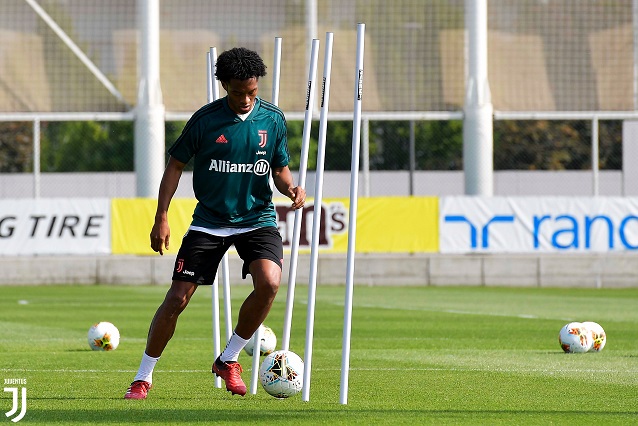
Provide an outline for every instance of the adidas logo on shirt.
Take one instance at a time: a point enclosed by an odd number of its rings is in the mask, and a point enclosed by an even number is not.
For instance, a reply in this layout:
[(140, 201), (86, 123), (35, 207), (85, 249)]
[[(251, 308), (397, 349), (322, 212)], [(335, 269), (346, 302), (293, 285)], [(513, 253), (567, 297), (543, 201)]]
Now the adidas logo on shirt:
[(216, 139), (216, 143), (228, 143), (228, 141), (223, 134)]

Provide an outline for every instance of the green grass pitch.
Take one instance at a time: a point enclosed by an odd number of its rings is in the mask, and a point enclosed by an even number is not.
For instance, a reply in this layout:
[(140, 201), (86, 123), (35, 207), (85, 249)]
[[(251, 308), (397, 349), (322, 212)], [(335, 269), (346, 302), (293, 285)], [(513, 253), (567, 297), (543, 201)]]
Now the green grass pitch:
[[(321, 286), (317, 287), (313, 361), (310, 401), (303, 402), (300, 394), (286, 400), (275, 400), (260, 388), (256, 395), (232, 396), (223, 389), (215, 388), (212, 373), (211, 288), (201, 287), (179, 320), (177, 330), (155, 370), (154, 385), (146, 401), (124, 401), (123, 396), (138, 367), (150, 321), (167, 289), (166, 286), (50, 286), (0, 287), (0, 373), (6, 384), (9, 379), (27, 379), (27, 412), (21, 424), (84, 424), (88, 425), (135, 424), (277, 424), (411, 424), (515, 424), (519, 425), (576, 424), (636, 424), (638, 420), (638, 289), (575, 289), (432, 287), (354, 287), (348, 405), (339, 404), (344, 286)], [(607, 332), (607, 346), (601, 353), (563, 354), (557, 338), (561, 326), (573, 320), (599, 322)], [(91, 352), (86, 341), (87, 329), (97, 321), (111, 321), (122, 333), (119, 347), (113, 352)], [(297, 286), (290, 349), (304, 357), (307, 287)], [(287, 288), (283, 285), (266, 324), (281, 338)], [(250, 288), (247, 284), (233, 287), (233, 318)], [(243, 380), (250, 385), (251, 359), (242, 352)], [(6, 391), (0, 400), (0, 413), (8, 412), (12, 405), (12, 394)]]

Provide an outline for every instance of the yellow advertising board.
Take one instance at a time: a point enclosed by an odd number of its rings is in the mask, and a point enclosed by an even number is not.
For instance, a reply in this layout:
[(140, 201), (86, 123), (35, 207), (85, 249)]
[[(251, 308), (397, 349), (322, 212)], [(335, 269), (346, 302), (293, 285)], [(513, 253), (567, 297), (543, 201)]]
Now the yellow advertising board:
[[(112, 200), (112, 238), (111, 245), (113, 254), (125, 254), (150, 255), (155, 253), (150, 247), (150, 234), (154, 221), (157, 204), (157, 199), (125, 198)], [(196, 199), (172, 199), (169, 211), (169, 223), (171, 231), (170, 242), (168, 253), (176, 254), (180, 246), (184, 235), (191, 221), (192, 213), (196, 205)]]
[[(358, 199), (355, 250), (360, 253), (387, 253), (391, 252), (404, 253), (437, 252), (439, 248), (438, 229), (438, 217), (439, 201), (438, 197), (367, 197)], [(154, 253), (150, 247), (149, 235), (153, 224), (157, 201), (153, 199), (112, 199), (112, 254), (126, 254), (149, 255)], [(328, 253), (346, 253), (348, 242), (349, 198), (323, 199), (321, 210), (321, 225), (319, 233), (319, 250)], [(168, 253), (176, 253), (180, 246), (184, 234), (188, 228), (196, 203), (194, 199), (178, 199), (172, 200), (169, 212), (169, 224), (171, 228), (171, 235)], [(284, 242), (284, 248), (289, 250), (293, 232), (295, 211), (290, 208), (290, 201), (283, 198), (274, 200), (278, 218), (278, 226)], [(309, 252), (312, 235), (312, 225), (314, 214), (314, 206), (310, 198), (302, 213), (302, 225), (300, 231), (300, 252)]]

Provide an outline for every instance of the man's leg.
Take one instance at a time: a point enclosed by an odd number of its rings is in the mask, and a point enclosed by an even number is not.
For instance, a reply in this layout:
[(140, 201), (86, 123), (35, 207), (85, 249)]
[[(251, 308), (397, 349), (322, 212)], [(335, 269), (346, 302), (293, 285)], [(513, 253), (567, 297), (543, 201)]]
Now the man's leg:
[(173, 281), (171, 286), (166, 295), (164, 300), (155, 313), (148, 332), (146, 349), (136, 375), (133, 382), (125, 394), (125, 399), (144, 399), (152, 384), (152, 375), (155, 365), (175, 331), (177, 320), (181, 312), (185, 309), (196, 289), (198, 285), (192, 283), (179, 281)]
[(173, 281), (171, 286), (167, 293), (163, 302), (156, 312), (149, 329), (145, 354), (158, 358), (162, 353), (174, 333), (178, 317), (188, 304), (198, 285), (193, 283), (181, 281)]
[(240, 309), (237, 324), (234, 332), (221, 355), (215, 362), (213, 366), (213, 372), (225, 380), (227, 389), (234, 394), (246, 395), (246, 387), (240, 376), (242, 369), (237, 360), (242, 349), (262, 322), (266, 319), (278, 290), (281, 277), (281, 267), (270, 260), (266, 259), (258, 259), (250, 263), (249, 270), (252, 277), (254, 289), (245, 300)]
[(245, 300), (240, 309), (237, 325), (234, 332), (245, 339), (249, 339), (266, 318), (271, 308), (279, 288), (281, 277), (281, 267), (268, 259), (260, 259), (251, 262), (249, 268), (253, 281), (254, 289)]

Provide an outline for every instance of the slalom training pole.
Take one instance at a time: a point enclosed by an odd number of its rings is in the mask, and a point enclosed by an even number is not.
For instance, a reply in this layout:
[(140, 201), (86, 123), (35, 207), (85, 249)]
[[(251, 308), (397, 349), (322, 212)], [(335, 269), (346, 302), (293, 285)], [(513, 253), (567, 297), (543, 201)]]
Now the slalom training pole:
[(273, 80), (271, 101), (273, 104), (278, 106), (279, 96), (280, 78), (281, 62), (282, 37), (275, 37), (273, 69)]
[[(311, 52), (309, 70), (309, 76), (307, 85), (306, 102), (302, 140), (298, 185), (300, 187), (305, 188), (308, 155), (310, 139), (312, 117), (315, 93), (315, 83), (319, 45), (319, 40), (313, 38), (311, 46)], [(297, 266), (301, 221), (303, 212), (303, 208), (295, 210), (294, 221), (293, 234), (291, 238), (291, 246), (290, 263), (285, 317), (284, 318), (284, 329), (282, 339), (282, 350), (289, 350), (290, 336), (292, 316), (294, 301), (295, 285)]]
[(352, 153), (350, 191), (350, 204), (348, 234), (346, 290), (344, 305), (344, 320), (342, 350), (340, 404), (347, 404), (350, 351), (353, 288), (357, 209), (358, 191), (359, 158), (360, 150), (361, 110), (363, 83), (365, 23), (358, 23), (357, 28), (357, 38), (353, 120)]
[[(218, 278), (216, 275), (212, 287), (212, 324), (213, 334), (214, 354), (215, 360), (221, 352), (220, 335), (219, 302), (219, 293)], [(217, 86), (214, 75), (214, 65), (216, 57), (216, 48), (210, 48), (210, 50), (207, 54), (207, 100), (209, 104), (216, 99), (214, 93)], [(222, 387), (222, 383), (221, 378), (215, 375), (215, 387), (220, 388)]]
[[(260, 365), (261, 327), (258, 327), (254, 334), (253, 341), (253, 352), (251, 378), (250, 388), (251, 394), (256, 394), (258, 387), (258, 376)], [(273, 73), (272, 96), (272, 102), (274, 105), (278, 105), (280, 72), (281, 52), (281, 45), (282, 39), (276, 36), (275, 40)]]
[[(224, 303), (224, 307), (226, 330), (226, 341), (229, 341), (232, 335), (232, 326), (231, 303), (229, 269), (228, 253), (225, 253), (222, 259), (221, 266), (222, 279)], [(211, 66), (212, 74), (211, 78), (212, 86), (212, 101), (219, 99), (220, 96), (219, 87), (215, 77), (217, 56), (217, 51), (215, 47), (211, 47), (210, 49), (212, 68)]]
[[(223, 288), (224, 308), (226, 331), (226, 341), (229, 341), (233, 333), (232, 324), (231, 299), (230, 290), (230, 278), (228, 254), (226, 252), (222, 258), (221, 264), (222, 284)], [(210, 51), (212, 67), (211, 66), (212, 97), (213, 95), (212, 101), (219, 99), (220, 96), (219, 87), (215, 77), (217, 56), (217, 51), (215, 47), (211, 47)]]
[(215, 75), (216, 71), (217, 51), (216, 47), (210, 47), (210, 59), (211, 63), (210, 70), (210, 77), (209, 77), (211, 97), (209, 99), (209, 103), (216, 100), (220, 98), (219, 86), (216, 79)]
[(326, 32), (326, 38), (323, 77), (322, 95), (319, 128), (314, 204), (309, 281), (305, 349), (302, 395), (302, 401), (309, 401), (312, 360), (314, 325), (318, 254), (321, 223), (323, 176), (325, 161), (325, 148), (330, 85), (333, 38), (333, 32)]

